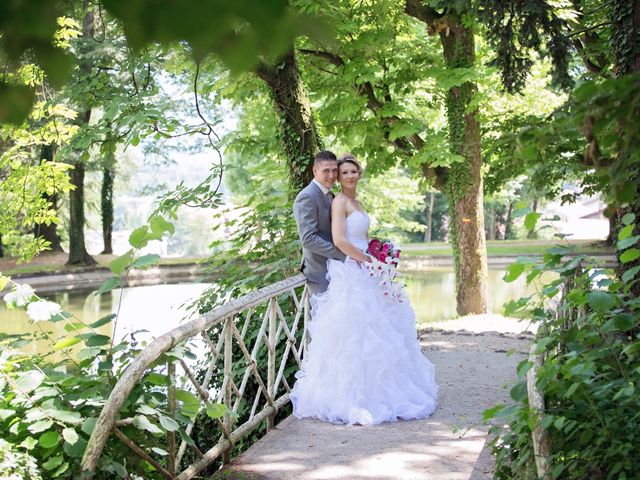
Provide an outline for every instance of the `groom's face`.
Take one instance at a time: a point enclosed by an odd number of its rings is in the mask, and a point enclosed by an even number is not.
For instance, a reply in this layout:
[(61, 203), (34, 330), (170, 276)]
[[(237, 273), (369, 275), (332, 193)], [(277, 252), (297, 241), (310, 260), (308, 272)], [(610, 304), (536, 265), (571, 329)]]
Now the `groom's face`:
[(337, 179), (338, 173), (338, 168), (337, 161), (333, 160), (324, 160), (317, 164), (314, 164), (313, 169), (314, 178), (320, 183), (327, 188), (331, 189), (335, 183)]

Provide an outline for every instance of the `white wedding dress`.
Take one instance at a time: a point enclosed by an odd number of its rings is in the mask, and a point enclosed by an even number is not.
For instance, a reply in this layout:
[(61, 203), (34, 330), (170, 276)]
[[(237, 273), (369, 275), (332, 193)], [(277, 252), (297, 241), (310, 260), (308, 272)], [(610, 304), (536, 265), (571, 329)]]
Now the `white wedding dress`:
[[(311, 341), (300, 371), (296, 373), (297, 380), (290, 396), (296, 418), (312, 417), (333, 423), (371, 425), (383, 422), (427, 417), (435, 410), (438, 387), (436, 383), (434, 366), (421, 352), (416, 333), (414, 312), (408, 300), (397, 302), (385, 296), (378, 278), (369, 276), (368, 271), (348, 257), (345, 262), (329, 260), (328, 265), (329, 286), (327, 291), (312, 297), (312, 318), (308, 325)], [(355, 211), (346, 218), (345, 236), (354, 245), (364, 251), (368, 246), (369, 217), (365, 212)]]

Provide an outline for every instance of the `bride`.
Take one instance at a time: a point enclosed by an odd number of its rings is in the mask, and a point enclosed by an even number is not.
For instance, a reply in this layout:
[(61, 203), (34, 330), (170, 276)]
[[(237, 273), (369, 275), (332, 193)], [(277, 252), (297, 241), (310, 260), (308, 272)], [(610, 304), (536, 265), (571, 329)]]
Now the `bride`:
[(290, 395), (296, 418), (313, 417), (333, 423), (370, 425), (388, 421), (428, 417), (435, 409), (438, 387), (435, 381), (433, 364), (422, 355), (416, 336), (415, 315), (407, 299), (401, 302), (386, 297), (377, 277), (370, 276), (363, 263), (371, 261), (367, 255), (369, 219), (356, 197), (356, 188), (363, 170), (355, 157), (348, 155), (338, 162), (338, 179), (342, 192), (333, 200), (331, 208), (333, 242), (348, 257), (344, 262), (330, 259), (328, 265), (329, 286), (327, 291), (312, 297), (312, 319), (308, 325), (311, 341), (300, 371), (296, 373), (297, 381)]

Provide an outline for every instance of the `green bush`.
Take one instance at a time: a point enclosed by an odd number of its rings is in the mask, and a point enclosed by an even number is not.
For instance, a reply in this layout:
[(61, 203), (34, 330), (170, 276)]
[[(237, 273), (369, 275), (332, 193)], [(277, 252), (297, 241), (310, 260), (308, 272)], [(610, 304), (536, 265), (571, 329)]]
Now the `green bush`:
[[(548, 432), (552, 443), (552, 478), (575, 479), (636, 479), (640, 468), (640, 456), (636, 454), (640, 441), (640, 301), (630, 289), (638, 280), (638, 268), (630, 268), (619, 279), (613, 271), (601, 268), (584, 255), (564, 262), (563, 255), (570, 252), (565, 247), (556, 247), (546, 252), (542, 265), (524, 258), (509, 267), (506, 279), (512, 280), (525, 273), (530, 283), (546, 270), (559, 273), (559, 278), (542, 287), (537, 296), (507, 305), (507, 314), (525, 309), (540, 328), (535, 350), (544, 355), (544, 362), (538, 372), (537, 385), (545, 397), (545, 411), (540, 425)], [(510, 391), (515, 404), (498, 406), (484, 413), (487, 419), (496, 416), (509, 426), (505, 429), (495, 427), (497, 437), (492, 446), (497, 459), (496, 479), (536, 479), (531, 434), (538, 421), (528, 404), (525, 376), (531, 365), (526, 359), (518, 367), (520, 382)], [(635, 216), (627, 215), (618, 242), (622, 262), (633, 260), (635, 248), (640, 236), (633, 236)], [(560, 303), (551, 301), (559, 295), (563, 296)]]

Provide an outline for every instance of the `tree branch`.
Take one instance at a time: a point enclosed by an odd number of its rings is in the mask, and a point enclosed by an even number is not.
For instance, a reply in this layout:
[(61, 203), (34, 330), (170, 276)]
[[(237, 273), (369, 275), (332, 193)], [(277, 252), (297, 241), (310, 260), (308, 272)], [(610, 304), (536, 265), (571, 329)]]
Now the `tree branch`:
[(428, 6), (424, 5), (422, 0), (407, 0), (405, 7), (405, 13), (410, 16), (422, 21), (428, 25), (431, 25), (444, 16), (444, 15), (439, 13), (434, 9)]

